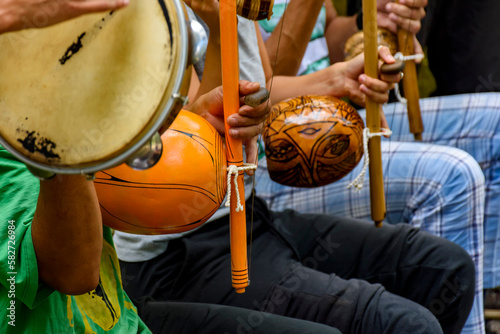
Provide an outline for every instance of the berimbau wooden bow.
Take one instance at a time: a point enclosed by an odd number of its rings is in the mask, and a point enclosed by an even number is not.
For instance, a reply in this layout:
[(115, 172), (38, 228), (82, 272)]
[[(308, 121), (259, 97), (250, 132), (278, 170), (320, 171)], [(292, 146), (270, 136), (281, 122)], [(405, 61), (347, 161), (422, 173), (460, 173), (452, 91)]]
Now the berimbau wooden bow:
[[(424, 131), (419, 102), (420, 97), (419, 92), (417, 76), (416, 65), (414, 59), (409, 59), (405, 61), (405, 66), (403, 72), (403, 86), (404, 96), (407, 101), (407, 109), (409, 121), (410, 131), (414, 136), (415, 140), (420, 141), (422, 140), (422, 132)], [(398, 27), (397, 35), (399, 52), (400, 51), (404, 57), (414, 55), (414, 35), (407, 30), (400, 27)], [(399, 4), (399, 0), (394, 1)]]
[[(376, 136), (369, 139), (368, 146), (370, 159), (369, 163), (370, 185), (371, 217), (377, 227), (381, 226), (386, 214), (385, 196), (384, 191), (381, 150), (381, 140), (380, 136)], [(376, 0), (363, 0), (362, 4), (363, 10), (363, 21), (365, 64), (365, 74), (373, 78), (378, 78), (378, 48), (377, 25), (377, 13)], [(370, 133), (380, 133), (380, 110), (381, 106), (367, 97), (366, 102), (366, 120)]]
[[(224, 116), (225, 120), (231, 115), (238, 112), (240, 106), (239, 101), (239, 70), (236, 9), (236, 0), (220, 0), (220, 23), (221, 45), (222, 77), (223, 94)], [(243, 293), (249, 284), (248, 275), (247, 252), (246, 217), (244, 205), (241, 211), (236, 210), (238, 203), (238, 197), (244, 204), (245, 198), (245, 193), (243, 171), (239, 171), (237, 178), (238, 187), (231, 187), (230, 200), (230, 236), (231, 252), (232, 284), (237, 293)], [(228, 166), (233, 165), (239, 167), (243, 167), (243, 159), (242, 142), (229, 136), (228, 131), (229, 127), (225, 121), (226, 141), (226, 151)], [(239, 191), (239, 196), (235, 192)]]

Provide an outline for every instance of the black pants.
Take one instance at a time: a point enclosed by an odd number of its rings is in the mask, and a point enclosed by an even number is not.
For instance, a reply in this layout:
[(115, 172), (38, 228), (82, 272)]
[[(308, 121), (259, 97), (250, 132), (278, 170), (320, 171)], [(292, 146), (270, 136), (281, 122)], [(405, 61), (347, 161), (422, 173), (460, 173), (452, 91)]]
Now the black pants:
[[(338, 329), (343, 333), (430, 333), (460, 333), (472, 306), (474, 291), (474, 267), (469, 255), (458, 246), (446, 240), (418, 230), (406, 224), (390, 225), (376, 228), (369, 222), (323, 215), (303, 215), (290, 210), (279, 213), (269, 211), (263, 201), (256, 199), (254, 214), (250, 267), (251, 284), (245, 294), (236, 294), (231, 286), (228, 219), (224, 218), (210, 223), (182, 239), (170, 241), (165, 253), (149, 261), (137, 263), (120, 262), (129, 279), (123, 281), (125, 289), (133, 298), (149, 296), (159, 301), (173, 301), (225, 305), (254, 310), (321, 323)], [(251, 204), (247, 202), (249, 221)]]
[(290, 318), (263, 312), (230, 306), (196, 303), (168, 302), (163, 301), (159, 302), (145, 299), (136, 303), (140, 316), (145, 322), (153, 333), (178, 334), (185, 333), (202, 334), (207, 333), (222, 334), (314, 334), (318, 333), (327, 334), (341, 334), (337, 329), (318, 323)]

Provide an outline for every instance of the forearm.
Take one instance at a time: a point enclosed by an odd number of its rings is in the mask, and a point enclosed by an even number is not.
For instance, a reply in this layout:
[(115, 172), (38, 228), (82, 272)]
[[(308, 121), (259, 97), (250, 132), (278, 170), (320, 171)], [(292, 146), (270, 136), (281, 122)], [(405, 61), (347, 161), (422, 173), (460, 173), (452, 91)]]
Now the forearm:
[(203, 74), (199, 89), (196, 98), (198, 98), (203, 95), (209, 92), (222, 84), (222, 80), (221, 51), (220, 36), (218, 31), (216, 32), (211, 31), (207, 48), (204, 67)]
[[(40, 28), (58, 23), (85, 14), (118, 9), (127, 5), (129, 0), (85, 0), (87, 1), (75, 0), (2, 0), (0, 3), (0, 33), (30, 28)], [(43, 16), (43, 20), (39, 19)]]
[(21, 22), (21, 18), (24, 18), (26, 21), (26, 16), (23, 10), (23, 7), (15, 4), (10, 1), (0, 1), (0, 33), (2, 33), (14, 30), (16, 27), (23, 24), (26, 25), (26, 22)]
[(342, 71), (341, 65), (334, 65), (325, 69), (307, 75), (299, 76), (277, 76), (273, 78), (273, 82), (272, 89), (270, 89), (272, 103), (276, 103), (285, 99), (303, 95), (328, 95), (338, 97), (346, 96), (345, 85), (345, 80)]
[[(312, 32), (324, 1), (312, 0), (292, 0), (288, 5), (285, 13), (272, 33), (265, 43), (268, 53), (271, 65), (273, 66), (275, 75), (296, 75), (300, 67), (301, 62), (308, 44), (310, 40)], [(279, 45), (279, 53), (277, 51)]]
[(32, 225), (32, 236), (34, 248), (36, 253), (40, 280), (62, 293), (71, 294), (81, 294), (94, 289), (97, 285), (99, 277), (99, 271), (103, 240), (102, 221), (98, 201), (92, 181), (86, 181), (84, 176), (75, 176), (60, 175), (52, 179), (40, 182), (40, 191), (36, 211)]
[(333, 64), (344, 60), (344, 47), (347, 40), (355, 33), (359, 31), (356, 23), (356, 19), (357, 15), (353, 16), (347, 17), (336, 17), (326, 28), (325, 34), (329, 50), (330, 58), (331, 63)]

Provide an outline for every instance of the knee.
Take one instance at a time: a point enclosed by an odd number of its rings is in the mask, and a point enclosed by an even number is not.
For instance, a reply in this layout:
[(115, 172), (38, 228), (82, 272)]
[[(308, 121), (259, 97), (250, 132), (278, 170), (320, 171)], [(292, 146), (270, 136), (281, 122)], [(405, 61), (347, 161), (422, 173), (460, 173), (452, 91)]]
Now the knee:
[(448, 306), (454, 304), (459, 310), (454, 316), (458, 318), (461, 316), (466, 318), (463, 319), (464, 323), (473, 305), (476, 285), (475, 278), (476, 276), (474, 263), (470, 255), (460, 247), (450, 242), (443, 250), (449, 260), (450, 266), (448, 269), (448, 274), (441, 283), (440, 292), (433, 297), (435, 297), (428, 306), (429, 310), (436, 316), (440, 316)]
[(428, 310), (420, 305), (416, 305), (414, 310), (408, 309), (404, 316), (399, 319), (395, 325), (395, 327), (400, 329), (391, 332), (395, 333), (406, 334), (440, 334), (444, 332), (439, 322), (435, 316)]
[(461, 247), (451, 242), (448, 252), (449, 256), (453, 261), (452, 262), (454, 265), (454, 274), (452, 275), (458, 283), (454, 286), (465, 294), (469, 294), (472, 296), (474, 295), (475, 285), (475, 266), (473, 261), (470, 255)]
[(444, 280), (444, 285), (456, 295), (473, 295), (475, 288), (475, 265), (470, 255), (460, 246), (453, 242), (442, 238), (427, 234), (422, 243), (435, 243), (430, 248), (431, 252), (425, 252), (426, 260), (424, 266), (428, 265), (431, 268), (441, 268), (443, 274), (440, 279)]
[(418, 274), (414, 273), (412, 277), (418, 277), (418, 281), (414, 281), (413, 284), (418, 284), (424, 293), (418, 301), (433, 313), (446, 328), (461, 328), (469, 315), (473, 303), (475, 290), (475, 266), (471, 257), (464, 249), (452, 242), (424, 232), (412, 232), (407, 240), (413, 241), (408, 244), (415, 247), (408, 247), (413, 250), (407, 254), (414, 265), (419, 265), (423, 270)]
[(375, 322), (372, 324), (376, 330), (372, 332), (407, 334), (442, 334), (443, 330), (441, 325), (436, 316), (431, 313), (428, 309), (421, 305), (408, 299), (395, 295), (386, 291), (380, 295), (380, 299), (376, 300), (378, 313)]
[(413, 331), (407, 331), (407, 333), (417, 334), (415, 333), (430, 334), (434, 334), (443, 333), (443, 330), (439, 322), (435, 316), (428, 310), (424, 308), (422, 308), (419, 316), (416, 312), (408, 315), (408, 321), (410, 325), (418, 324), (417, 330)]
[(409, 201), (407, 201), (408, 218), (414, 225), (421, 226), (425, 229), (435, 229), (437, 224), (448, 223), (447, 231), (449, 226), (467, 228), (482, 229), (482, 220), (485, 197), (485, 177), (481, 168), (475, 159), (465, 151), (455, 148), (435, 145), (427, 147), (428, 151), (421, 155), (416, 163), (413, 178), (418, 181)]
[(462, 188), (454, 190), (462, 190), (454, 192), (463, 196), (470, 196), (474, 193), (477, 193), (476, 197), (484, 194), (485, 182), (485, 176), (478, 162), (468, 153), (460, 149), (449, 147), (447, 147), (447, 160), (449, 160), (453, 167), (449, 176), (449, 180), (447, 183), (456, 188)]

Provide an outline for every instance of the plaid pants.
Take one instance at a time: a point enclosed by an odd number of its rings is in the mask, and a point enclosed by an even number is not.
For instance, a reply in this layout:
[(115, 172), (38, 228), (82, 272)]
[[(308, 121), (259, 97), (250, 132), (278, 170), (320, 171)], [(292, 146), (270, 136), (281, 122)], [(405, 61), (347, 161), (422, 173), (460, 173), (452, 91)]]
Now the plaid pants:
[[(449, 239), (462, 247), (471, 255), (476, 267), (476, 294), (473, 308), (462, 333), (484, 333), (483, 304), (483, 273), (485, 278), (484, 287), (488, 288), (500, 285), (500, 263), (497, 258), (500, 250), (500, 229), (498, 229), (500, 200), (500, 142), (500, 135), (497, 130), (500, 120), (500, 94), (485, 93), (469, 95), (460, 95), (422, 99), (421, 108), (424, 126), (423, 143), (415, 143), (409, 129), (405, 105), (398, 103), (386, 105), (384, 109), (390, 127), (393, 132), (391, 139), (384, 139), (382, 145), (384, 177), (387, 211), (386, 223), (406, 222), (436, 235)], [(370, 220), (369, 177), (365, 178), (363, 189), (359, 192), (345, 188), (359, 174), (363, 161), (346, 177), (330, 185), (312, 189), (293, 188), (280, 185), (270, 180), (265, 159), (261, 159), (256, 176), (256, 190), (258, 195), (266, 200), (272, 210), (292, 208), (300, 212), (327, 213)], [(485, 263), (483, 272), (483, 254)]]

